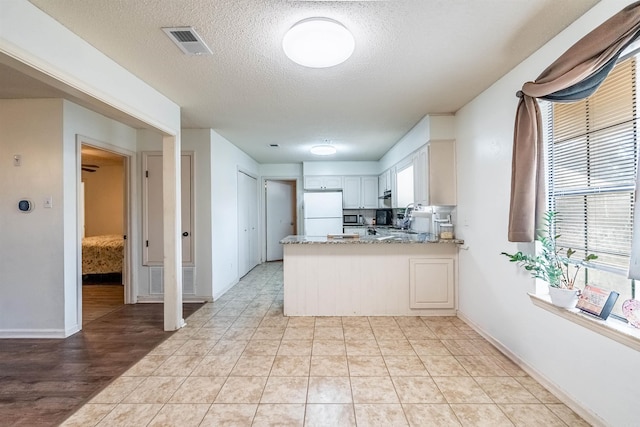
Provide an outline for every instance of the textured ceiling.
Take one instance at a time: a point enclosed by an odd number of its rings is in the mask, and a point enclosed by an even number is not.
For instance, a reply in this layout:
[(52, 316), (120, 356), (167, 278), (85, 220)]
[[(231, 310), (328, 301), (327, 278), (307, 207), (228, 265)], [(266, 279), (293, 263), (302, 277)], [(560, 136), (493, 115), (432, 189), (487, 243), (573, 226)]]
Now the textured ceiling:
[[(331, 160), (377, 160), (424, 115), (455, 112), (594, 5), (598, 0), (464, 0), (360, 1), (215, 0), (29, 0), (38, 7), (182, 107), (182, 122), (184, 128), (212, 128), (261, 163), (283, 163), (319, 159), (307, 153), (310, 146), (325, 140), (331, 141), (340, 150)], [(291, 62), (283, 53), (280, 43), (286, 30), (299, 20), (315, 16), (326, 16), (342, 22), (356, 36), (355, 54), (346, 63), (327, 69), (308, 69)], [(193, 26), (214, 53), (209, 56), (186, 56), (166, 37), (161, 27)], [(279, 144), (280, 148), (270, 148), (268, 144)]]

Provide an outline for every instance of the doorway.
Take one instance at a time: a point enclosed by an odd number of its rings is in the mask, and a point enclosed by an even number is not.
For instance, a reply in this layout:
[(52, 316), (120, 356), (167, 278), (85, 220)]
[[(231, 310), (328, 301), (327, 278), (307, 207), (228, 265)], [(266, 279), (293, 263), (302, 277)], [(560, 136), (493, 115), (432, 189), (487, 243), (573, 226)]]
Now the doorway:
[(266, 216), (265, 221), (266, 261), (275, 261), (283, 259), (283, 250), (282, 246), (279, 242), (286, 236), (295, 234), (296, 226), (296, 180), (265, 180), (265, 212)]
[(93, 144), (85, 138), (79, 139), (80, 151), (80, 171), (78, 221), (78, 227), (81, 240), (81, 283), (79, 295), (79, 311), (82, 326), (122, 307), (126, 303), (129, 279), (128, 270), (128, 247), (127, 243), (128, 223), (128, 167), (130, 160), (128, 156)]

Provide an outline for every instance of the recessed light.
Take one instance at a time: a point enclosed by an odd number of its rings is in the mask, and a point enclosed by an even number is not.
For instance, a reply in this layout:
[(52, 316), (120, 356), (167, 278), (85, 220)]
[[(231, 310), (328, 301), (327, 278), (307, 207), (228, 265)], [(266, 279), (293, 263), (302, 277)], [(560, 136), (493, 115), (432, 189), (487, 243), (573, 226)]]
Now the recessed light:
[(310, 150), (311, 153), (315, 155), (325, 156), (327, 155), (331, 155), (335, 154), (337, 150), (334, 146), (326, 144), (322, 144), (324, 145), (319, 145), (313, 146)]
[(340, 23), (330, 18), (315, 17), (303, 20), (295, 24), (285, 35), (283, 41), (283, 48), (286, 55), (295, 62), (306, 67), (317, 68), (324, 68), (337, 65), (347, 60), (353, 53), (355, 46), (354, 38), (350, 31)]

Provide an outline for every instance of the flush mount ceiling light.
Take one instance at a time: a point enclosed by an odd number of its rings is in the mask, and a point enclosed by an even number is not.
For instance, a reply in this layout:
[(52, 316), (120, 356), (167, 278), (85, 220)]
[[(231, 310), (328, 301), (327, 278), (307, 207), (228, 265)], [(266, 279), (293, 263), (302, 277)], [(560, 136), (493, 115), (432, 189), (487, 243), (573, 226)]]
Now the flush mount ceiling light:
[(353, 36), (348, 29), (338, 22), (328, 18), (308, 18), (297, 23), (286, 33), (283, 42), (283, 48), (286, 55), (295, 62), (306, 67), (317, 68), (324, 68), (337, 65), (347, 60), (353, 54), (355, 43)]
[(331, 155), (335, 154), (337, 150), (334, 146), (326, 144), (322, 144), (324, 145), (319, 145), (313, 146), (310, 150), (311, 153), (315, 155), (325, 156), (327, 155)]

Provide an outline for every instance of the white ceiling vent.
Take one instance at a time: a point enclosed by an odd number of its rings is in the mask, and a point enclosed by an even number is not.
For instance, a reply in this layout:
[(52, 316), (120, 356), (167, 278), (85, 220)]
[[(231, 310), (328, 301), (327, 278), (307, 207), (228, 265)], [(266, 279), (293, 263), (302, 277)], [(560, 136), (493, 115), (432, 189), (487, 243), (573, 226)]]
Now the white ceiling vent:
[(161, 28), (180, 49), (184, 53), (188, 55), (209, 55), (213, 53), (192, 27), (174, 27), (170, 28)]

